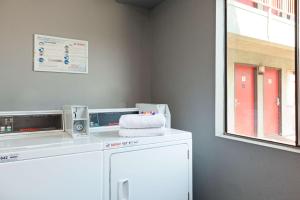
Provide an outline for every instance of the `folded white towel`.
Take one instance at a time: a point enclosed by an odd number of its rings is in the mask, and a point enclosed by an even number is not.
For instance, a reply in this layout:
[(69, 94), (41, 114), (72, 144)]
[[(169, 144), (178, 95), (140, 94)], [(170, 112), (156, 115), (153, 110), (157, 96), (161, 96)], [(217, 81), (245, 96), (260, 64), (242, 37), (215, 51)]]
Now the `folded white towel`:
[(152, 115), (134, 114), (128, 114), (130, 115), (125, 115), (121, 116), (119, 123), (119, 124), (121, 128), (134, 129), (155, 128), (160, 128), (165, 127), (166, 120), (164, 116), (165, 115), (159, 114)]
[(120, 136), (125, 137), (149, 137), (160, 136), (165, 134), (165, 128), (159, 128), (141, 129), (130, 129), (120, 128), (119, 133)]

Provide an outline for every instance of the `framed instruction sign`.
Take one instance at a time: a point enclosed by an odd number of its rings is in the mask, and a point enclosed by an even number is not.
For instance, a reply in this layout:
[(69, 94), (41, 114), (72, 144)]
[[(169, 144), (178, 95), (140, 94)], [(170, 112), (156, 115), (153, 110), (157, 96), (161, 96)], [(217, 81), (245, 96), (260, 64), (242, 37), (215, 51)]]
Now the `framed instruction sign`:
[(35, 34), (34, 37), (34, 71), (58, 72), (73, 73), (83, 73), (88, 74), (88, 41), (77, 40), (57, 37), (48, 36)]

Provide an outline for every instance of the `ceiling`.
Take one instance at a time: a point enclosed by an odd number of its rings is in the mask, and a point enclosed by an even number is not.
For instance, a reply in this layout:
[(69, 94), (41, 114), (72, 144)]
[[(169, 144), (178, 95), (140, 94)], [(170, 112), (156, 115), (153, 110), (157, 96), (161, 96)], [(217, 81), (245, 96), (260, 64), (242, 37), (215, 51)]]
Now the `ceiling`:
[(152, 9), (153, 8), (159, 4), (163, 1), (165, 0), (116, 0), (117, 2), (122, 3), (129, 4), (141, 7), (148, 9)]

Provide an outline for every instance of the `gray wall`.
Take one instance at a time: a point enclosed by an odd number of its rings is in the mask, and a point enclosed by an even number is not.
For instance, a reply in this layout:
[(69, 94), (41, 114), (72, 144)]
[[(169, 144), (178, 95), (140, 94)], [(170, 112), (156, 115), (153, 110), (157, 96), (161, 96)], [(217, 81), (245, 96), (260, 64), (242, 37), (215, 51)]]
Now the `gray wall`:
[(240, 142), (227, 140), (215, 137), (214, 128), (214, 63), (215, 7), (215, 0), (168, 0), (156, 8), (151, 15), (153, 34), (153, 63), (152, 86), (152, 97), (154, 102), (168, 103), (171, 108), (173, 124), (175, 128), (185, 129), (193, 132), (194, 144), (194, 200), (201, 200), (295, 200), (300, 198), (300, 155), (296, 154)]
[[(113, 0), (7, 0), (0, 0), (0, 25), (1, 29), (0, 46), (0, 111), (9, 110), (24, 110), (57, 109), (66, 104), (83, 104), (95, 108), (120, 107), (131, 106), (138, 102), (145, 102), (150, 101), (150, 80), (148, 44), (149, 32), (149, 12), (117, 3)], [(89, 75), (78, 75), (62, 73), (33, 72), (33, 33), (85, 40), (89, 40)]]

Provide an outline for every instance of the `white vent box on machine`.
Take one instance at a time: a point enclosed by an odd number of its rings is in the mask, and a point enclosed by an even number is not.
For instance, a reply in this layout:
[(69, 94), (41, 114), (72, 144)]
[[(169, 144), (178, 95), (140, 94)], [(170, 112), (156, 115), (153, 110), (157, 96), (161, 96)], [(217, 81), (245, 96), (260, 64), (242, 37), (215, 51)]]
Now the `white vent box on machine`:
[(73, 105), (67, 105), (63, 107), (64, 111), (64, 115), (65, 131), (72, 135), (73, 137), (88, 136), (89, 134), (89, 115), (88, 108), (87, 106)]

